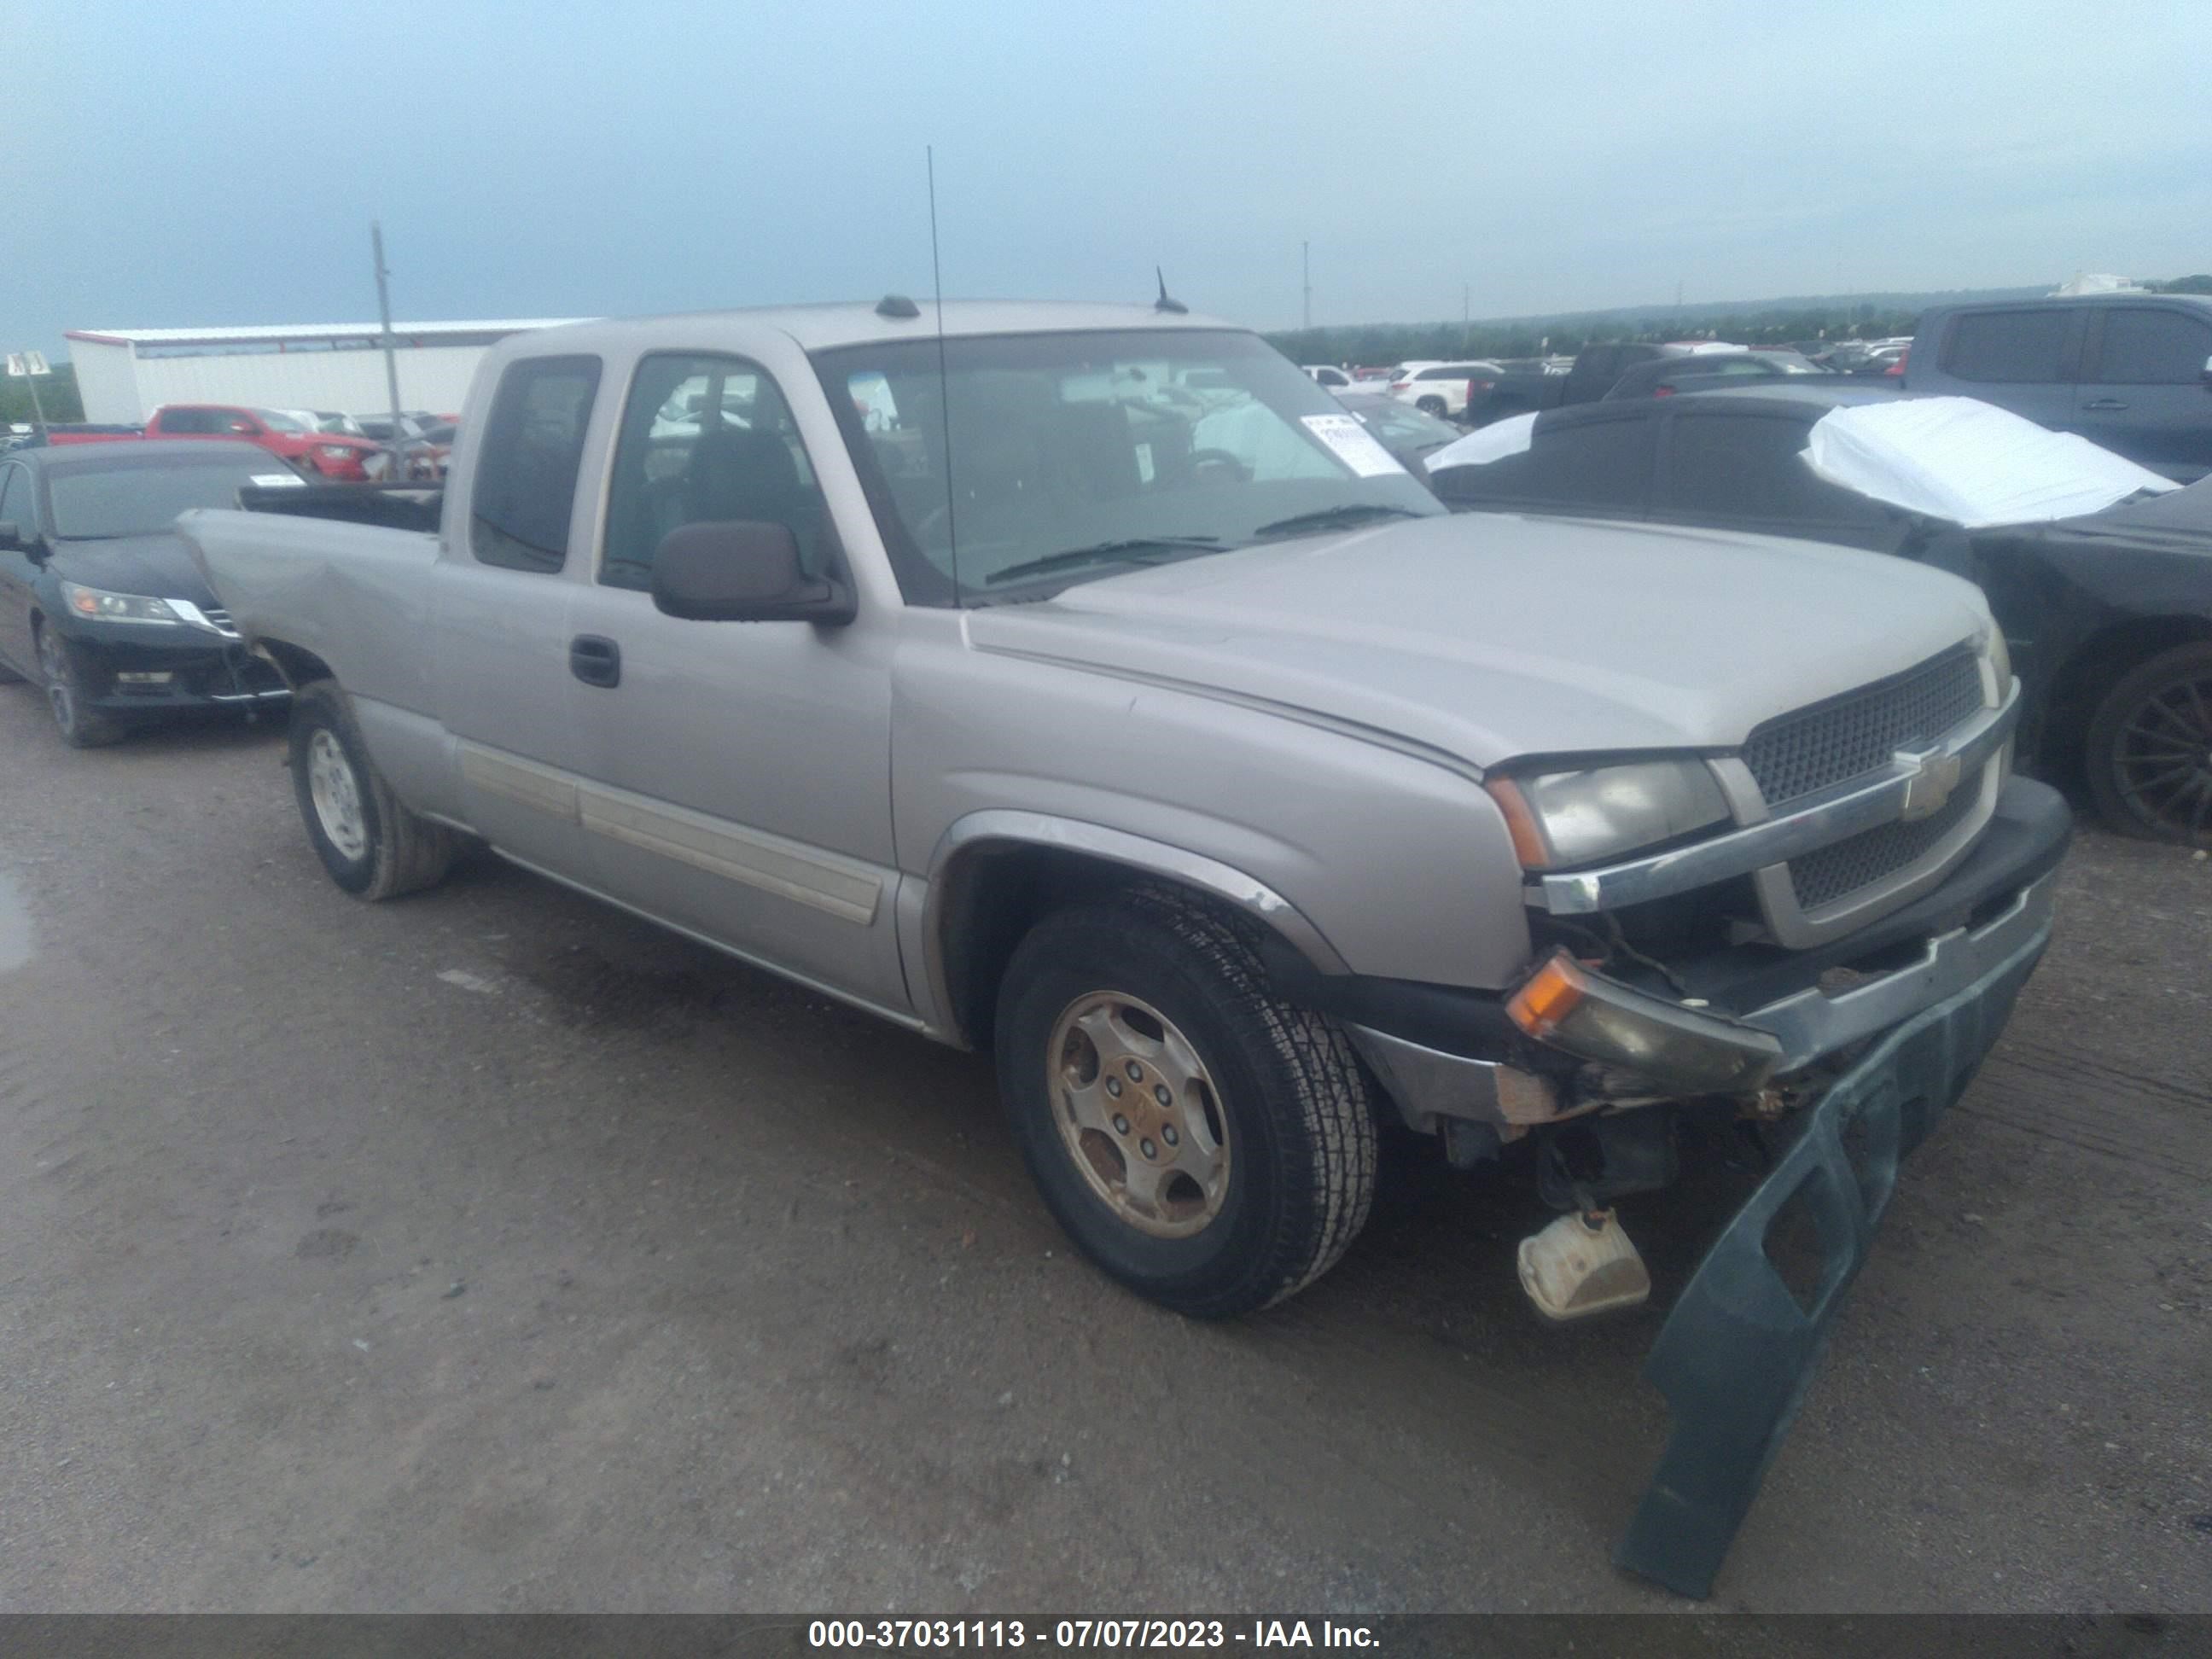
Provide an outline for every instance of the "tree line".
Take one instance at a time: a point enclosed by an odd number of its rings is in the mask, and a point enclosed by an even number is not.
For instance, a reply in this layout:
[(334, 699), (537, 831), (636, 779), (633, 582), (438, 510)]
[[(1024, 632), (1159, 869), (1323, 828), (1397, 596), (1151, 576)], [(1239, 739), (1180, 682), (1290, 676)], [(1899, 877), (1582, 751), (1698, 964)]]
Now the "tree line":
[[(1711, 338), (1756, 346), (1910, 336), (1914, 331), (1920, 307), (1871, 301), (1759, 307), (1662, 307), (1468, 323), (1370, 324), (1278, 331), (1266, 337), (1297, 362), (1382, 365), (1420, 359), (1509, 358), (1575, 353), (1586, 344), (1621, 340), (1650, 341)], [(2212, 275), (2203, 274), (2143, 283), (2154, 292), (2212, 295)]]

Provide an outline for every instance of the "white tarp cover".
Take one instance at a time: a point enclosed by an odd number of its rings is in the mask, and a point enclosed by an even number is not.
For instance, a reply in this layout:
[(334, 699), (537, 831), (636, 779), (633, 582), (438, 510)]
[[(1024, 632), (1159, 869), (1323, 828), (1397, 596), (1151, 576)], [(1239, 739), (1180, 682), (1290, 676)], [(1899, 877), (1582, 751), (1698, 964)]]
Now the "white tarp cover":
[(1935, 396), (1838, 408), (1813, 424), (1803, 459), (1824, 479), (1869, 497), (1972, 528), (2058, 520), (2098, 511), (2140, 491), (2167, 491), (2179, 486), (2075, 434), (2054, 433), (2018, 416), (1973, 398)]
[(1530, 449), (1537, 411), (1510, 416), (1471, 432), (1425, 457), (1424, 466), (1431, 474), (1447, 467), (1471, 465), (1486, 465)]

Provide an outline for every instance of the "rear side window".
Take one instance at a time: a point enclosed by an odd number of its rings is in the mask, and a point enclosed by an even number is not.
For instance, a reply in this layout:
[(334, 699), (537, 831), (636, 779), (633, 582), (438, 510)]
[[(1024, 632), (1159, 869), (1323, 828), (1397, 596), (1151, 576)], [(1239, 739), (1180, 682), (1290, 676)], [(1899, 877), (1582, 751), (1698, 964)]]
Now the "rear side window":
[(224, 411), (210, 409), (172, 409), (161, 412), (159, 422), (161, 431), (173, 434), (208, 434), (227, 431), (228, 424)]
[(1670, 509), (1699, 516), (1875, 524), (1883, 521), (1881, 508), (1867, 499), (1822, 480), (1802, 459), (1809, 428), (1799, 421), (1771, 416), (1681, 413), (1674, 421), (1662, 500)]
[(2099, 382), (2116, 384), (2196, 384), (2201, 380), (2212, 354), (2212, 325), (2178, 312), (2144, 307), (2124, 307), (2110, 309), (2105, 318), (2099, 367), (2093, 378)]
[(1438, 493), (1445, 500), (1460, 503), (1516, 501), (1605, 508), (1633, 508), (1644, 503), (1649, 480), (1653, 445), (1651, 421), (1640, 416), (1537, 428), (1531, 449), (1486, 465), (1444, 469), (1432, 477)]
[(1954, 319), (1942, 367), (1957, 379), (1992, 383), (2054, 382), (2067, 380), (2063, 355), (2073, 313), (2063, 309), (1968, 313)]
[(511, 365), (502, 375), (488, 420), (471, 488), (471, 550), (481, 563), (538, 573), (557, 572), (565, 562), (581, 451), (602, 367), (596, 356), (527, 358)]

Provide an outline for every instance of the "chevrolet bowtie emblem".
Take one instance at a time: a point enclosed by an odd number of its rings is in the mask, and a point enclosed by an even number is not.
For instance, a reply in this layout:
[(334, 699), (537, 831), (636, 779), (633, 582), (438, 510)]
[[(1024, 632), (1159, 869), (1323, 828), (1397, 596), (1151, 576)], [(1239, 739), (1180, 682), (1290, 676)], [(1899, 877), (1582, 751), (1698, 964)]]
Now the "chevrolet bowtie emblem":
[(1923, 819), (1940, 811), (1948, 802), (1961, 777), (1962, 765), (1960, 757), (1932, 749), (1923, 750), (1896, 750), (1893, 759), (1907, 770), (1908, 783), (1900, 817), (1906, 822)]

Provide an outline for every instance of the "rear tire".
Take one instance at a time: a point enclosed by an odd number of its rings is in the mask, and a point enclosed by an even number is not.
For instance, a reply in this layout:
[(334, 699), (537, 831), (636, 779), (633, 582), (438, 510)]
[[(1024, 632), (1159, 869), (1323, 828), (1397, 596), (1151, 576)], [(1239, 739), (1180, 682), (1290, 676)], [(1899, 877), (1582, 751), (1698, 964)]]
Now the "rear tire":
[(2098, 706), (2088, 724), (2084, 752), (2086, 779), (2094, 804), (2106, 825), (2124, 835), (2212, 848), (2212, 642), (2199, 642), (2165, 650), (2124, 676)]
[(82, 672), (75, 652), (65, 638), (50, 626), (40, 625), (37, 629), (39, 658), (49, 708), (64, 741), (72, 747), (82, 749), (112, 745), (127, 735), (127, 728), (118, 721), (87, 709)]
[(289, 763), (298, 803), (308, 836), (331, 879), (343, 890), (367, 901), (383, 901), (433, 885), (444, 878), (460, 846), (455, 832), (416, 815), (400, 802), (371, 762), (343, 693), (333, 680), (313, 681), (300, 690), (294, 702), (289, 741)]
[(1417, 400), (1415, 406), (1419, 410), (1435, 417), (1443, 418), (1446, 416), (1447, 406), (1443, 398), (1433, 396), (1425, 396)]
[(995, 1041), (1001, 1094), (1017, 1140), (1047, 1203), (1079, 1248), (1105, 1273), (1146, 1297), (1192, 1317), (1229, 1318), (1293, 1295), (1334, 1264), (1364, 1225), (1372, 1201), (1377, 1164), (1376, 1120), (1363, 1075), (1346, 1038), (1330, 1021), (1273, 997), (1252, 946), (1232, 923), (1180, 893), (1146, 888), (1051, 913), (1017, 947), (1000, 990)]

